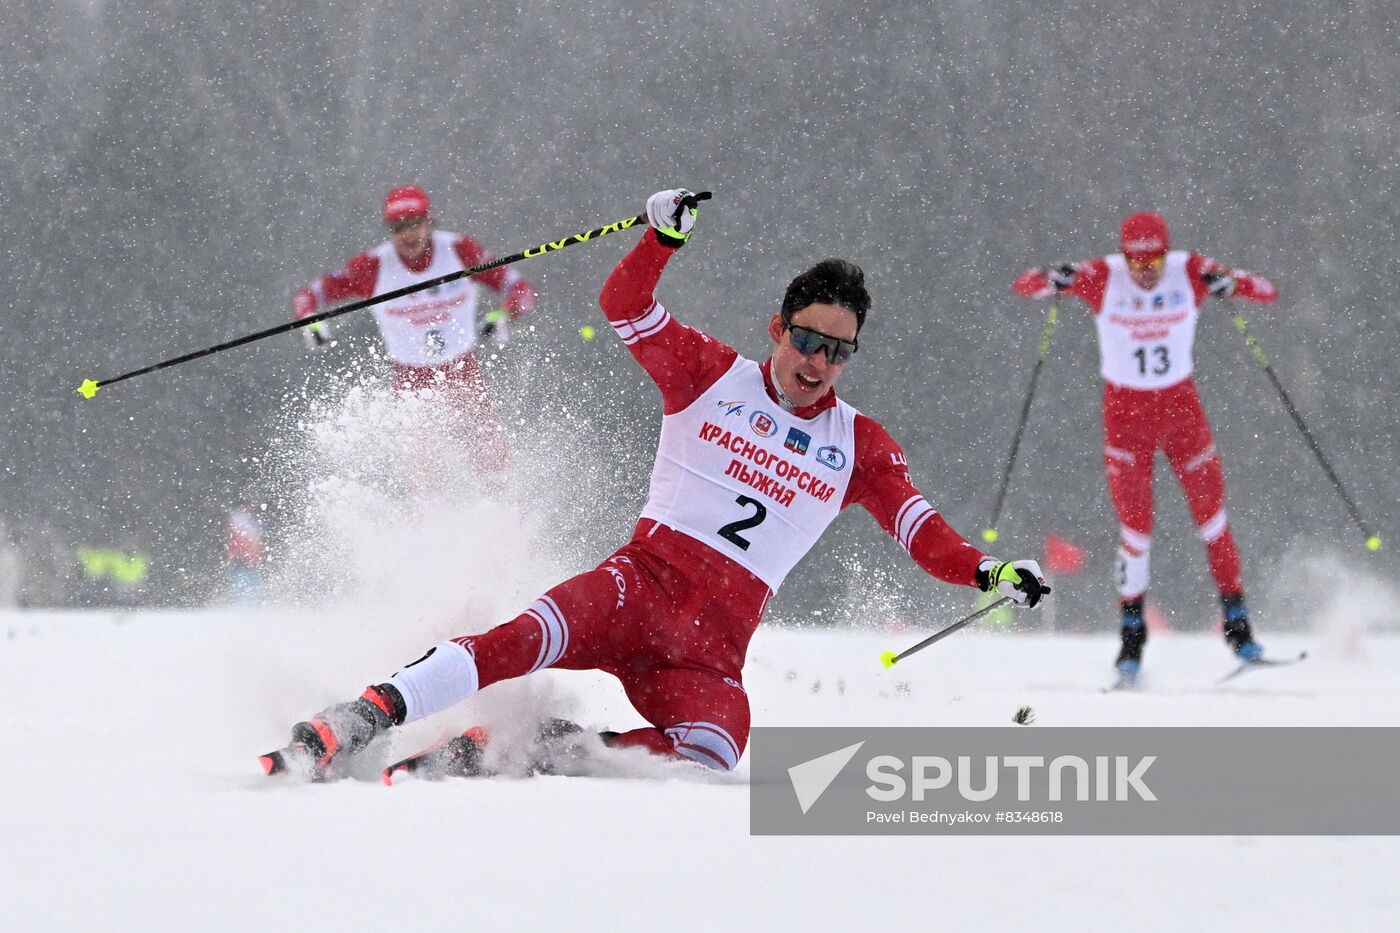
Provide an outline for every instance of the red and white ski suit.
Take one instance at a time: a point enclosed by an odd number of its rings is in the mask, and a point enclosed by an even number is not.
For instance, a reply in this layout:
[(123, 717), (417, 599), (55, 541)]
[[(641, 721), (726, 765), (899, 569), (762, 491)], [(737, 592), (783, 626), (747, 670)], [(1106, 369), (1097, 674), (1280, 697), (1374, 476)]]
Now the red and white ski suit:
[(520, 616), (482, 635), (461, 637), (438, 647), (440, 674), (405, 669), (392, 681), (405, 697), (409, 720), (436, 710), (466, 694), (438, 695), (437, 682), (473, 680), (481, 687), (548, 667), (604, 670), (618, 677), (635, 708), (652, 726), (625, 733), (615, 741), (729, 770), (736, 766), (749, 738), (750, 713), (741, 677), (747, 648), (772, 592), (839, 511), (858, 503), (927, 571), (945, 581), (972, 586), (982, 553), (951, 529), (911, 482), (903, 452), (882, 426), (829, 394), (811, 407), (787, 413), (777, 401), (769, 368), (740, 357), (735, 350), (675, 320), (652, 294), (672, 251), (649, 230), (609, 277), (599, 299), (609, 322), (662, 392), (664, 419), (651, 493), (631, 540), (602, 564), (551, 589)]
[[(1124, 600), (1139, 598), (1149, 583), (1149, 554), (1153, 523), (1153, 463), (1156, 451), (1162, 449), (1183, 487), (1193, 519), (1206, 546), (1210, 569), (1222, 597), (1243, 592), (1238, 549), (1227, 523), (1223, 469), (1193, 379), (1193, 347), (1200, 304), (1208, 296), (1211, 277), (1232, 274), (1237, 284), (1233, 296), (1266, 303), (1277, 299), (1277, 291), (1266, 278), (1227, 268), (1209, 258), (1183, 251), (1169, 251), (1160, 283), (1149, 291), (1133, 282), (1124, 256), (1116, 254), (1076, 264), (1074, 281), (1065, 291), (1087, 303), (1095, 317), (1099, 340), (1103, 394), (1104, 456), (1111, 497), (1120, 521), (1121, 543), (1118, 556), (1119, 593)], [(1028, 270), (1013, 283), (1014, 291), (1028, 297), (1048, 297), (1056, 292), (1043, 270)]]
[[(498, 293), (510, 321), (517, 320), (533, 309), (537, 298), (534, 288), (511, 267), (498, 268), (373, 306), (372, 311), (393, 365), (395, 389), (406, 391), (431, 388), (446, 392), (465, 415), (480, 464), (494, 473), (503, 470), (509, 461), (509, 443), (493, 406), (473, 350), (478, 336), (477, 305), (482, 284)], [(344, 301), (369, 298), (491, 261), (492, 255), (471, 237), (435, 230), (426, 253), (411, 262), (400, 256), (391, 240), (350, 259), (342, 270), (321, 277), (295, 294), (292, 308), (299, 319)]]

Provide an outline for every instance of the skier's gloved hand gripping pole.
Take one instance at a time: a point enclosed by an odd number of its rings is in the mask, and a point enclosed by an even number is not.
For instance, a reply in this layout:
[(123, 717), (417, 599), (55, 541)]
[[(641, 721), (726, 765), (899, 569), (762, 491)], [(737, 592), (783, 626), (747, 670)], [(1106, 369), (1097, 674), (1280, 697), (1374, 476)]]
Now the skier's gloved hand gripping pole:
[[(102, 388), (137, 376), (178, 365), (248, 344), (262, 339), (302, 328), (312, 328), (312, 334), (321, 322), (371, 306), (516, 262), (537, 257), (579, 243), (590, 241), (648, 220), (646, 212), (583, 232), (566, 236), (504, 257), (332, 309), (307, 317), (286, 322), (277, 326), (102, 380), (86, 379), (76, 391), (89, 400)], [(709, 192), (692, 193), (685, 192), (675, 211), (674, 217), (670, 225), (683, 240), (693, 223), (695, 204), (712, 196)], [(689, 211), (688, 223), (683, 223), (681, 213)]]
[[(1246, 346), (1269, 378), (1287, 410), (1327, 476), (1348, 510), (1353, 521), (1364, 537), (1367, 550), (1376, 551), (1381, 548), (1381, 539), (1362, 517), (1358, 508), (1343, 486), (1339, 478), (1297, 410), (1272, 367), (1270, 360), (1253, 336), (1243, 315), (1237, 312), (1233, 317), (1236, 328), (1244, 339)], [(1233, 279), (1229, 291), (1220, 292), (1220, 297), (1226, 297), (1233, 292)]]
[(1012, 562), (1003, 562), (990, 558), (984, 558), (979, 565), (976, 575), (978, 586), (985, 592), (999, 592), (1001, 598), (943, 629), (902, 652), (885, 651), (881, 656), (882, 665), (887, 669), (909, 656), (939, 641), (978, 619), (1004, 606), (1012, 603), (1025, 608), (1034, 608), (1044, 596), (1051, 592), (1051, 587), (1046, 583), (1038, 563), (1033, 560), (1020, 560)]
[(693, 193), (684, 188), (665, 190), (652, 195), (646, 203), (646, 215), (648, 222), (657, 232), (658, 238), (668, 245), (678, 248), (687, 242), (695, 224), (698, 203), (711, 197), (710, 192)]

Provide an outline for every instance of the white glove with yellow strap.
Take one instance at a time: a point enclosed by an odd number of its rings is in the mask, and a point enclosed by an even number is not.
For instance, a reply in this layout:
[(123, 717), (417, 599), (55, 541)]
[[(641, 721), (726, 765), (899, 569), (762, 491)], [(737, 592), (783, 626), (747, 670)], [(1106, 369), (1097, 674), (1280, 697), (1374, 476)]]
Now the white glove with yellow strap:
[(1043, 597), (1051, 591), (1036, 560), (1022, 560), (1003, 562), (987, 557), (980, 562), (976, 574), (977, 585), (984, 592), (997, 591), (1000, 595), (1011, 598), (1019, 607), (1035, 608)]
[(687, 189), (679, 188), (661, 191), (654, 194), (647, 200), (646, 213), (649, 225), (657, 231), (657, 236), (664, 244), (677, 248), (685, 244), (693, 230), (698, 214), (697, 208), (687, 198), (695, 199), (695, 195)]

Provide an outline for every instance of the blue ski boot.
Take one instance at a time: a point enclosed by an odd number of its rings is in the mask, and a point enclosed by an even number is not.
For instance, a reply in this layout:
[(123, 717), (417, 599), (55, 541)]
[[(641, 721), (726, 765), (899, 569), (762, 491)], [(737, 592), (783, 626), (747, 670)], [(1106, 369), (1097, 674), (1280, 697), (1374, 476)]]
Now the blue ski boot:
[(1253, 637), (1243, 593), (1238, 593), (1222, 597), (1222, 604), (1224, 611), (1224, 635), (1227, 642), (1238, 657), (1243, 661), (1252, 662), (1261, 659), (1263, 653), (1262, 648)]

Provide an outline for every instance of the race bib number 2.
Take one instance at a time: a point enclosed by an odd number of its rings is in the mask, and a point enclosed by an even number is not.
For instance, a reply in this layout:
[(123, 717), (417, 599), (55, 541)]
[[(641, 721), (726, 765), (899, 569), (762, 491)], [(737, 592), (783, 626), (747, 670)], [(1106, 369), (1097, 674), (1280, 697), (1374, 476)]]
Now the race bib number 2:
[(750, 515), (725, 525), (718, 529), (719, 536), (733, 543), (742, 550), (746, 551), (751, 547), (751, 542), (742, 536), (740, 532), (753, 528), (763, 523), (767, 515), (767, 507), (761, 502), (748, 496), (741, 495), (736, 498), (737, 504), (744, 507), (751, 507), (755, 510)]

